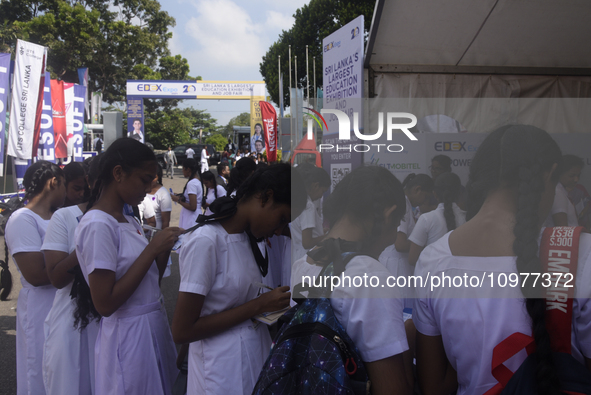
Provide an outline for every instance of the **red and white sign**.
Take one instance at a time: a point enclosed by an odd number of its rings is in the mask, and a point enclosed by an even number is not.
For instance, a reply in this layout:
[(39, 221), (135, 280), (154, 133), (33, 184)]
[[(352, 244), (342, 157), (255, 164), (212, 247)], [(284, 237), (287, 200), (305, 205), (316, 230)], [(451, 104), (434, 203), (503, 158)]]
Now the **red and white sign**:
[(273, 106), (269, 103), (264, 101), (260, 101), (259, 103), (261, 111), (263, 123), (265, 144), (266, 148), (267, 158), (268, 162), (275, 162), (277, 159), (277, 115), (275, 110)]

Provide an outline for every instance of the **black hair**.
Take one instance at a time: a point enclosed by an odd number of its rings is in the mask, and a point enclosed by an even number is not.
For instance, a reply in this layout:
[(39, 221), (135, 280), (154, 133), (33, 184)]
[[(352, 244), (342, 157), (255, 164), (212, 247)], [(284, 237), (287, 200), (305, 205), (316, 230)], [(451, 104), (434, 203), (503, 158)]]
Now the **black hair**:
[(584, 168), (584, 162), (581, 158), (571, 154), (567, 154), (562, 156), (561, 160), (556, 170), (557, 175), (560, 177), (565, 173), (573, 168)]
[[(560, 148), (548, 133), (535, 127), (526, 125), (511, 125), (502, 127), (491, 133), (480, 146), (472, 162), (470, 173), (470, 196), (474, 197), (474, 202), (469, 202), (471, 206), (472, 216), (477, 213), (489, 192), (501, 186), (515, 189), (517, 193), (517, 205), (516, 222), (513, 230), (515, 237), (513, 248), (516, 257), (517, 269), (520, 273), (543, 272), (538, 254), (538, 238), (540, 229), (539, 210), (541, 199), (545, 189), (544, 177), (561, 159)], [(550, 338), (545, 321), (546, 302), (539, 284), (532, 283), (533, 279), (528, 279), (521, 284), (522, 293), (526, 298), (526, 309), (532, 321), (532, 330), (536, 345), (536, 386), (539, 394), (558, 394), (560, 384), (554, 366), (550, 343)], [(557, 182), (558, 174), (553, 172), (553, 182)]]
[(221, 177), (222, 171), (223, 173), (224, 168), (230, 166), (226, 163), (219, 163), (216, 168), (219, 176), (220, 175)]
[(444, 204), (444, 218), (445, 218), (448, 231), (454, 230), (457, 226), (453, 209), (453, 204), (459, 196), (461, 185), (460, 178), (455, 173), (447, 172), (438, 176), (434, 183), (434, 192), (439, 202)]
[[(205, 185), (205, 181), (212, 181), (214, 185), (213, 189), (215, 198), (214, 200), (218, 198), (217, 193), (217, 184), (215, 179), (215, 175), (210, 171), (206, 171), (201, 174), (201, 180), (203, 185)], [(205, 205), (207, 196), (209, 189), (210, 188), (206, 187), (205, 192), (202, 197), (202, 207), (206, 206)]]
[(81, 162), (71, 162), (63, 168), (65, 178), (66, 186), (71, 182), (79, 178), (84, 178), (86, 174), (83, 163)]
[(330, 176), (324, 169), (310, 164), (305, 163), (300, 165), (295, 169), (300, 173), (304, 181), (305, 186), (308, 187), (314, 183), (318, 183), (320, 187), (324, 187), (328, 188), (331, 184)]
[(452, 161), (450, 157), (446, 155), (437, 155), (433, 157), (431, 161), (435, 161), (440, 164), (443, 169), (447, 172), (451, 172), (451, 167)]
[(376, 166), (362, 166), (349, 173), (337, 184), (332, 193), (325, 200), (323, 207), (324, 218), (333, 226), (345, 215), (350, 216), (352, 220), (362, 221), (369, 216), (374, 220), (373, 228), (370, 234), (371, 238), (382, 231), (384, 220), (384, 210), (396, 205), (393, 215), (396, 220), (400, 220), (406, 212), (406, 200), (403, 188), (400, 182), (391, 172), (384, 168)]
[(409, 190), (413, 187), (418, 186), (424, 191), (428, 192), (432, 192), (434, 185), (433, 181), (431, 177), (425, 174), (419, 174), (411, 173), (403, 181), (402, 185), (405, 190)]
[(232, 169), (230, 173), (230, 178), (227, 187), (228, 194), (230, 194), (234, 191), (238, 189), (243, 182), (257, 169), (257, 165), (253, 159), (249, 157), (244, 157), (237, 161), (235, 165)]
[(62, 178), (65, 178), (63, 170), (58, 165), (44, 160), (40, 160), (32, 164), (26, 171), (23, 180), (23, 185), (25, 189), (25, 200), (30, 200), (42, 192), (47, 181), (55, 177), (57, 178), (60, 183)]
[(189, 176), (188, 180), (185, 185), (182, 194), (183, 196), (185, 192), (188, 184), (194, 177), (195, 179), (195, 175), (199, 173), (200, 169), (195, 159), (191, 158), (187, 159), (183, 162), (183, 168), (187, 168), (191, 171), (191, 175)]
[[(134, 169), (142, 167), (147, 162), (156, 162), (155, 156), (151, 149), (137, 140), (127, 137), (118, 139), (110, 145), (106, 151), (97, 157), (91, 162), (89, 174), (89, 182), (92, 178), (96, 178), (87, 207), (86, 212), (95, 204), (99, 197), (102, 190), (110, 184), (113, 180), (113, 169), (117, 166), (121, 166), (125, 172), (130, 172)], [(76, 300), (76, 307), (74, 313), (74, 327), (78, 328), (82, 331), (92, 320), (99, 320), (101, 316), (96, 309), (92, 300), (90, 290), (88, 285), (83, 277), (79, 265), (74, 269), (75, 275), (75, 279), (72, 288), (71, 296)]]

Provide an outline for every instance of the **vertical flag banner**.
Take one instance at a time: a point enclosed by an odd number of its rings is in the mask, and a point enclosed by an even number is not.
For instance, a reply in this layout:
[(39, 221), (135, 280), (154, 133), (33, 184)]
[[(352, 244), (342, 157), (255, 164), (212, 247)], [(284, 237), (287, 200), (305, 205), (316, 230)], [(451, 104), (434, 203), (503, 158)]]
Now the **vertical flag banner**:
[(73, 125), (73, 113), (74, 91), (74, 84), (66, 82), (64, 84), (64, 89), (65, 115), (66, 122), (67, 150), (67, 156), (69, 157), (73, 156), (73, 146), (74, 142), (73, 138), (74, 134)]
[(9, 78), (10, 72), (10, 63), (11, 55), (2, 53), (0, 56), (0, 174), (4, 174), (4, 149), (5, 145), (4, 142), (6, 119), (6, 112), (8, 104), (8, 96), (10, 88), (10, 82)]
[(56, 158), (67, 158), (67, 141), (66, 118), (66, 109), (64, 95), (64, 81), (51, 80), (51, 86), (52, 106), (55, 148), (55, 154)]
[(20, 191), (24, 189), (23, 182), (26, 171), (30, 166), (32, 162), (31, 160), (14, 159), (12, 162), (13, 164), (12, 174), (14, 175), (13, 179), (14, 185), (14, 191)]
[(260, 101), (259, 104), (262, 116), (265, 143), (267, 156), (267, 160), (270, 162), (275, 162), (277, 159), (277, 115), (275, 110), (271, 104), (264, 101)]
[(38, 159), (49, 161), (55, 164), (55, 150), (52, 106), (51, 87), (50, 76), (49, 72), (46, 72), (45, 77), (41, 121), (40, 127), (41, 131), (39, 141), (37, 156)]
[(9, 128), (8, 155), (22, 159), (32, 159), (33, 151), (36, 119), (40, 122), (40, 117), (36, 117), (37, 110), (43, 86), (41, 82), (45, 72), (45, 59), (47, 48), (18, 39), (16, 49), (16, 55)]
[(84, 124), (85, 104), (86, 100), (85, 99), (87, 88), (84, 86), (75, 84), (73, 87), (74, 98), (73, 96), (73, 107), (72, 111), (73, 119), (73, 136), (72, 141), (74, 161), (79, 162), (84, 161), (83, 154)]
[[(251, 138), (257, 134), (257, 125), (262, 126), (262, 118), (260, 109), (259, 102), (265, 100), (265, 96), (253, 96), (250, 101), (250, 118), (251, 134)], [(252, 143), (248, 148), (252, 148)], [(242, 149), (244, 147), (238, 147)]]
[(86, 112), (86, 116), (90, 119), (90, 112), (88, 95), (88, 68), (86, 67), (84, 68), (78, 68), (79, 84), (85, 87), (86, 88), (84, 100), (84, 107)]

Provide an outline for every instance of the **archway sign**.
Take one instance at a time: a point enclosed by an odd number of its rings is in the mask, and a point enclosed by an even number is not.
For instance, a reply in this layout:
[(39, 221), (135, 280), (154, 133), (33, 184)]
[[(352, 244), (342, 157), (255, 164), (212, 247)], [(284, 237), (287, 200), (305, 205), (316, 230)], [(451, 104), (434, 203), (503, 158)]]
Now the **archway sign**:
[(262, 119), (259, 101), (265, 101), (265, 83), (261, 81), (179, 81), (157, 80), (128, 80), (126, 85), (127, 101), (128, 136), (145, 142), (144, 130), (144, 113), (143, 98), (194, 99), (239, 100), (250, 100), (251, 128), (251, 136), (254, 135), (255, 125), (262, 124)]

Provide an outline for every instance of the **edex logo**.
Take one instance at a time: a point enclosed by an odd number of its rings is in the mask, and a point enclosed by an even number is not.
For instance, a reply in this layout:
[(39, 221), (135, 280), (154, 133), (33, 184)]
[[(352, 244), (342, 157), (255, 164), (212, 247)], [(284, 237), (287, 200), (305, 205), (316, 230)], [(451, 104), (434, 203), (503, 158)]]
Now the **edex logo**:
[(139, 84), (137, 87), (138, 91), (145, 92), (164, 92), (177, 93), (179, 89), (173, 88), (165, 87), (164, 88), (162, 84)]
[[(378, 129), (376, 133), (372, 134), (361, 134), (359, 130), (359, 116), (357, 112), (353, 112), (353, 132), (358, 139), (366, 141), (373, 141), (378, 139), (383, 135), (384, 129), (384, 119), (386, 119), (386, 137), (388, 141), (392, 141), (393, 137), (393, 131), (398, 130), (402, 131), (411, 141), (417, 141), (417, 139), (409, 129), (417, 125), (417, 117), (410, 113), (398, 112), (389, 112), (384, 116), (383, 112), (378, 112)], [(401, 144), (362, 144), (346, 145), (320, 144), (319, 149), (320, 152), (336, 149), (337, 152), (343, 151), (368, 152), (375, 147), (379, 153), (382, 147), (389, 152), (402, 152), (404, 148)], [(327, 114), (332, 114), (336, 116), (338, 121), (339, 135), (339, 140), (351, 140), (351, 127), (349, 117), (345, 112), (334, 109), (322, 109), (321, 114), (315, 113), (321, 117), (328, 132), (328, 127), (322, 115)], [(308, 120), (307, 139), (313, 139), (312, 120)], [(406, 119), (411, 121), (402, 124), (394, 121), (400, 119)]]

